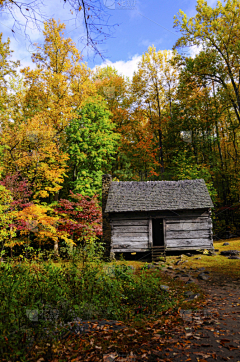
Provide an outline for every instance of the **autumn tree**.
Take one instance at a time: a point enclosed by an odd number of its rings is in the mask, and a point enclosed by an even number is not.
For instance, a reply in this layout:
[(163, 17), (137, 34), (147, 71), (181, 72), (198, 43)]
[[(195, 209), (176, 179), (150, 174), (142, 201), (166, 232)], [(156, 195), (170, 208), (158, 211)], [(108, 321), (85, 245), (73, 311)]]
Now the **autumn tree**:
[(15, 229), (14, 227), (11, 227), (13, 223), (14, 216), (14, 212), (10, 209), (10, 205), (12, 201), (12, 196), (10, 191), (6, 189), (3, 185), (0, 185), (0, 239), (1, 247), (0, 256), (2, 261), (2, 257), (5, 253), (5, 247), (12, 246), (11, 242), (13, 237), (16, 236)]
[(5, 42), (2, 41), (2, 33), (0, 33), (0, 107), (1, 127), (3, 122), (3, 121), (8, 119), (9, 115), (8, 110), (11, 103), (12, 98), (8, 91), (9, 90), (8, 83), (9, 77), (14, 76), (16, 72), (20, 62), (11, 60), (12, 55), (13, 51), (10, 48), (10, 38)]
[(213, 82), (218, 86), (223, 88), (230, 104), (234, 110), (239, 124), (240, 122), (240, 92), (239, 88), (240, 80), (240, 65), (239, 45), (240, 25), (238, 20), (240, 9), (240, 4), (238, 0), (225, 0), (223, 4), (219, 1), (214, 9), (208, 5), (206, 1), (201, 0), (197, 0), (197, 4), (196, 9), (197, 13), (194, 17), (188, 18), (186, 14), (180, 10), (177, 17), (175, 16), (174, 26), (180, 29), (182, 35), (175, 44), (174, 48), (179, 48), (187, 46), (200, 46), (203, 50), (193, 59), (188, 59), (188, 68), (191, 68), (194, 73), (211, 84)]
[(97, 67), (93, 75), (93, 80), (99, 95), (104, 98), (111, 113), (111, 120), (116, 126), (116, 132), (121, 135), (118, 145), (118, 148), (114, 160), (111, 161), (111, 172), (114, 178), (120, 179), (122, 180), (131, 178), (131, 162), (125, 152), (126, 147), (124, 146), (125, 140), (129, 140), (128, 133), (131, 122), (130, 117), (131, 100), (130, 99), (130, 80), (122, 75), (119, 75), (116, 69), (110, 66), (104, 67)]
[(54, 251), (57, 256), (59, 253), (59, 239), (63, 240), (70, 246), (74, 244), (68, 233), (64, 230), (58, 230), (58, 223), (59, 217), (49, 215), (52, 211), (51, 206), (41, 205), (37, 205), (33, 204), (26, 207), (22, 210), (17, 213), (16, 218), (16, 224), (17, 230), (19, 230), (22, 237), (22, 242), (26, 245), (30, 245), (30, 234), (33, 234), (34, 238), (34, 242), (38, 243), (39, 248), (46, 246), (47, 242), (48, 243), (54, 242)]
[(5, 174), (18, 171), (22, 178), (27, 177), (34, 192), (34, 199), (39, 200), (56, 194), (61, 188), (67, 166), (66, 162), (69, 157), (62, 147), (65, 141), (65, 135), (64, 130), (75, 117), (77, 111), (84, 99), (95, 93), (94, 86), (89, 78), (90, 72), (86, 65), (80, 62), (82, 58), (71, 39), (64, 39), (64, 24), (58, 24), (52, 18), (45, 26), (44, 34), (45, 40), (43, 47), (39, 46), (31, 58), (36, 65), (33, 71), (29, 67), (22, 70), (24, 77), (24, 92), (17, 96), (11, 115), (12, 122), (6, 122), (2, 131), (1, 143), (4, 148), (6, 169)]
[(54, 210), (55, 214), (58, 218), (58, 228), (59, 232), (65, 233), (69, 234), (76, 245), (84, 245), (87, 243), (92, 242), (98, 237), (102, 235), (102, 217), (101, 210), (96, 194), (92, 197), (84, 196), (78, 193), (74, 194), (71, 190), (68, 196), (69, 200), (65, 199), (61, 199), (56, 203), (52, 206)]
[(138, 71), (134, 73), (132, 84), (132, 94), (137, 108), (142, 103), (144, 104), (143, 108), (145, 112), (145, 116), (148, 118), (152, 128), (152, 133), (157, 140), (158, 144), (158, 151), (159, 173), (163, 179), (164, 177), (164, 170), (163, 133), (163, 128), (167, 118), (172, 118), (172, 106), (175, 98), (175, 94), (178, 80), (178, 75), (176, 69), (172, 66), (170, 62), (174, 55), (171, 51), (156, 51), (156, 48), (153, 46), (148, 48), (148, 51), (143, 54), (142, 59), (138, 66)]

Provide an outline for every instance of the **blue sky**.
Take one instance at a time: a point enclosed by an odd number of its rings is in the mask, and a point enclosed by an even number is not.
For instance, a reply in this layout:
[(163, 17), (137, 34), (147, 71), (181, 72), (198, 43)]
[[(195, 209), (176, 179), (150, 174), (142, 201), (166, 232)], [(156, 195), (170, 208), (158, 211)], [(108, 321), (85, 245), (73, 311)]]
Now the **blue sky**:
[[(120, 24), (115, 29), (110, 38), (100, 48), (104, 53), (106, 59), (104, 64), (111, 64), (122, 74), (126, 76), (131, 76), (136, 68), (142, 54), (146, 51), (149, 46), (154, 44), (158, 50), (170, 50), (180, 35), (173, 27), (174, 15), (177, 15), (179, 9), (183, 10), (188, 16), (194, 16), (196, 12), (195, 8), (196, 4), (195, 0), (115, 0), (100, 0), (105, 7), (106, 11), (109, 16), (109, 24)], [(84, 28), (81, 20), (77, 24), (77, 29), (73, 16), (70, 12), (70, 7), (66, 6), (63, 9), (63, 0), (47, 0), (44, 10), (47, 17), (52, 17), (65, 23), (67, 36), (72, 38), (80, 51), (83, 51), (84, 59), (92, 69), (97, 65), (104, 65), (103, 61), (99, 56), (95, 57), (91, 50), (83, 49), (83, 45), (79, 39), (84, 33)], [(6, 40), (9, 36), (11, 40), (11, 47), (14, 51), (14, 58), (20, 59), (22, 67), (31, 65), (31, 52), (35, 50), (24, 37), (20, 31), (15, 33), (15, 39), (12, 35), (11, 28), (13, 22), (11, 18), (1, 13), (0, 18), (0, 30), (3, 34), (3, 39)], [(32, 41), (42, 43), (43, 37), (41, 33), (37, 29), (33, 29), (28, 31)], [(208, 0), (209, 6), (215, 6), (217, 0)], [(197, 49), (189, 49), (190, 52), (193, 56)]]

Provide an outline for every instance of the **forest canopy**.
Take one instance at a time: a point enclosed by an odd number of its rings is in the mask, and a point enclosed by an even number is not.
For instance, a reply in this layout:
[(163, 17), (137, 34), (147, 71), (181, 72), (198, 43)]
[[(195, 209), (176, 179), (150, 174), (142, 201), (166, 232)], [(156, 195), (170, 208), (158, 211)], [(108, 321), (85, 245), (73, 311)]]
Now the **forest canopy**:
[[(110, 173), (115, 181), (183, 180), (200, 178), (205, 180), (215, 207), (213, 215), (215, 234), (227, 230), (237, 234), (239, 222), (239, 204), (240, 184), (239, 180), (240, 110), (239, 86), (240, 82), (239, 41), (240, 27), (238, 19), (239, 1), (231, 0), (212, 8), (204, 1), (197, 0), (197, 15), (189, 19), (181, 10), (175, 19), (175, 26), (179, 28), (181, 35), (172, 50), (157, 50), (154, 45), (150, 46), (143, 55), (131, 80), (121, 75), (111, 66), (100, 67), (93, 71), (85, 63), (81, 54), (71, 39), (65, 37), (65, 25), (53, 19), (46, 21), (44, 27), (44, 45), (38, 45), (32, 56), (33, 66), (19, 69), (20, 63), (15, 59), (10, 40), (4, 42), (0, 34), (0, 115), (1, 211), (1, 223), (5, 225), (1, 233), (2, 251), (6, 247), (11, 249), (18, 245), (29, 245), (33, 242), (41, 246), (49, 242), (57, 253), (59, 241), (74, 245), (101, 236), (101, 180), (103, 174)], [(201, 51), (194, 57), (183, 56), (178, 50), (191, 45), (199, 46)]]

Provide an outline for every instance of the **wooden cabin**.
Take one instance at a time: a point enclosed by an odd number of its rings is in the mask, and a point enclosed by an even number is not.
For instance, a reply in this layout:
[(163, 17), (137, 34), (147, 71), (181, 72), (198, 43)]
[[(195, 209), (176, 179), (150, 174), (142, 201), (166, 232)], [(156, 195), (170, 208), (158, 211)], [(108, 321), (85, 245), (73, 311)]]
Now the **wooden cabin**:
[(112, 182), (111, 175), (103, 175), (103, 197), (102, 201), (103, 213), (103, 239), (110, 252), (141, 252), (152, 251), (153, 255), (163, 251), (182, 250), (213, 249), (213, 236), (212, 231), (211, 208), (214, 207), (204, 180), (203, 179), (175, 181), (119, 182)]

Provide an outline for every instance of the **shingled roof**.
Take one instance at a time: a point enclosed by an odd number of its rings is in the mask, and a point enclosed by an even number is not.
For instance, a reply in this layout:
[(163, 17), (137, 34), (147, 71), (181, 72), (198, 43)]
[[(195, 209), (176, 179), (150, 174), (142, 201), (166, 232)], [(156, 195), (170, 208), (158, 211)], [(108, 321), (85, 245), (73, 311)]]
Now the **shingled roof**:
[(197, 180), (168, 181), (126, 182), (111, 182), (105, 212), (116, 212), (139, 211), (177, 210), (188, 209), (209, 208), (214, 207), (204, 180), (202, 179), (195, 179)]

